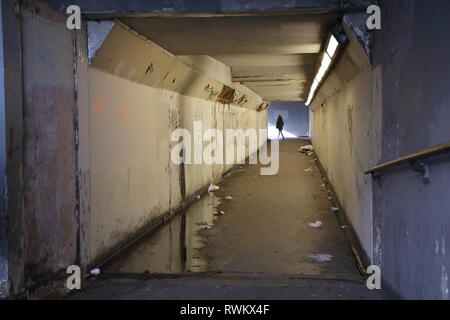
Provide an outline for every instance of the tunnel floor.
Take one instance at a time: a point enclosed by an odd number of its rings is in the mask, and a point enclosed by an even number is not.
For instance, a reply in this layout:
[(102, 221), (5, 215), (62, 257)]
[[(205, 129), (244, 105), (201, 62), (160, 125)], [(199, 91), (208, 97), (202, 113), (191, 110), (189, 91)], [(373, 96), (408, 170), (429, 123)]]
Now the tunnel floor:
[[(213, 229), (201, 232), (208, 238), (204, 250), (210, 271), (230, 271), (276, 273), (303, 275), (345, 279), (359, 279), (360, 275), (356, 267), (347, 241), (339, 225), (335, 214), (330, 209), (333, 205), (329, 198), (325, 184), (313, 157), (298, 152), (299, 148), (310, 143), (306, 141), (290, 140), (280, 142), (280, 163), (279, 174), (272, 176), (260, 176), (260, 165), (247, 165), (225, 180), (221, 189), (217, 194), (223, 197), (231, 196), (234, 200), (223, 202), (219, 209), (227, 213), (217, 221)], [(319, 262), (314, 258), (326, 256), (332, 260), (327, 262)], [(323, 225), (319, 228), (314, 228), (309, 225), (318, 221)]]
[[(245, 165), (227, 174), (219, 184), (220, 189), (212, 195), (206, 195), (183, 214), (179, 215), (169, 223), (101, 268), (108, 277), (94, 280), (90, 288), (77, 294), (74, 298), (141, 299), (242, 299), (380, 299), (380, 294), (369, 291), (356, 266), (349, 244), (335, 213), (331, 212), (333, 201), (314, 158), (298, 151), (301, 146), (308, 145), (309, 141), (289, 140), (280, 143), (280, 172), (274, 176), (260, 176), (260, 165)], [(322, 222), (321, 228), (312, 228), (309, 223)]]

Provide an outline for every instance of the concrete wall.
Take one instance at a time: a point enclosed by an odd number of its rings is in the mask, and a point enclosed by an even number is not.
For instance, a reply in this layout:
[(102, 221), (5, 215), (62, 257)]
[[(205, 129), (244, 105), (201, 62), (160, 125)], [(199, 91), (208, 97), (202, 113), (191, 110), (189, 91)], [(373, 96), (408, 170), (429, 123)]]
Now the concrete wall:
[(9, 32), (3, 33), (4, 63), (5, 95), (0, 97), (4, 104), (4, 117), (0, 115), (6, 133), (3, 154), (7, 157), (0, 164), (6, 166), (8, 193), (0, 216), (2, 224), (0, 257), (2, 296), (10, 288), (13, 295), (20, 294), (64, 274), (67, 266), (74, 264), (86, 265), (126, 240), (142, 227), (161, 222), (186, 199), (217, 178), (232, 165), (197, 165), (175, 166), (169, 159), (170, 147), (176, 143), (168, 141), (173, 128), (192, 128), (193, 120), (203, 120), (203, 131), (212, 128), (267, 128), (267, 105), (249, 89), (229, 82), (231, 75), (226, 65), (207, 57), (177, 58), (122, 25), (117, 30), (119, 38), (109, 37), (95, 57), (93, 65), (89, 66), (86, 26), (74, 33), (66, 28), (66, 17), (39, 2), (27, 1), (20, 8), (21, 15), (16, 14), (13, 0), (2, 4), (2, 26), (8, 25)]
[(309, 108), (305, 106), (304, 102), (275, 102), (270, 105), (269, 110), (268, 117), (269, 127), (275, 128), (275, 134), (278, 135), (276, 128), (276, 124), (278, 116), (282, 115), (285, 124), (284, 129), (284, 134), (288, 139), (288, 135), (291, 138), (305, 137), (305, 136), (309, 135)]
[(6, 177), (6, 143), (5, 139), (6, 129), (5, 106), (4, 77), (3, 28), (3, 14), (2, 5), (0, 2), (0, 174), (0, 250), (0, 298), (6, 297), (9, 293), (8, 257), (6, 228), (7, 224), (6, 207), (6, 199), (4, 196), (6, 193), (7, 182)]
[(73, 34), (65, 27), (66, 20), (64, 16), (44, 8), (36, 12), (34, 7), (24, 6), (22, 12), (22, 21), (24, 104), (24, 166), (23, 170), (24, 188), (24, 213), (26, 225), (25, 241), (26, 273), (27, 278), (38, 277), (40, 281), (44, 276), (66, 271), (67, 266), (75, 262), (77, 246), (76, 196), (75, 103), (73, 63), (74, 59)]
[[(375, 33), (375, 45), (374, 66), (382, 69), (383, 132), (382, 159), (387, 161), (435, 146), (450, 142), (450, 128), (448, 121), (450, 114), (450, 101), (448, 59), (450, 52), (450, 46), (448, 40), (450, 2), (442, 0), (429, 1), (382, 1), (382, 14), (383, 20), (382, 31)], [(390, 288), (392, 292), (405, 298), (416, 299), (449, 299), (450, 245), (450, 200), (448, 196), (450, 169), (450, 156), (445, 154), (424, 160), (430, 168), (430, 183), (424, 185), (420, 173), (412, 171), (408, 164), (394, 168), (383, 173), (379, 182), (374, 182), (374, 218), (375, 262), (381, 266), (386, 288)]]
[(384, 288), (395, 297), (414, 299), (450, 299), (448, 278), (450, 259), (447, 252), (450, 245), (448, 210), (450, 205), (448, 197), (450, 167), (448, 154), (432, 157), (425, 160), (430, 169), (430, 183), (424, 184), (420, 173), (413, 171), (410, 163), (383, 171), (380, 180), (363, 175), (363, 171), (372, 166), (449, 142), (450, 130), (448, 125), (450, 97), (448, 87), (450, 76), (445, 65), (450, 52), (448, 37), (450, 4), (446, 1), (382, 1), (382, 30), (374, 32), (373, 61), (371, 68), (367, 57), (355, 45), (359, 43), (349, 30), (353, 27), (346, 24), (346, 33), (350, 38), (350, 42), (313, 102), (311, 115), (313, 128), (312, 139), (318, 154), (357, 233), (366, 252), (376, 265), (381, 267)]
[(343, 27), (350, 41), (337, 58), (335, 66), (325, 80), (311, 106), (312, 141), (318, 156), (337, 194), (339, 200), (360, 240), (363, 249), (368, 260), (372, 260), (372, 178), (364, 174), (364, 170), (377, 164), (380, 159), (380, 107), (378, 102), (379, 90), (377, 85), (379, 81), (379, 70), (372, 70), (369, 59), (360, 43), (352, 31), (350, 26), (344, 23)]
[(15, 295), (22, 286), (24, 282), (25, 257), (24, 253), (25, 247), (24, 238), (25, 226), (23, 205), (23, 117), (22, 66), (21, 17), (17, 12), (16, 2), (12, 0), (4, 0), (2, 5), (3, 48), (4, 72), (5, 133), (6, 158), (6, 179), (7, 187), (5, 191), (6, 221), (5, 225), (8, 242), (9, 282), (10, 293)]
[[(217, 61), (205, 57), (179, 59), (120, 24), (116, 24), (95, 55), (91, 65), (87, 70), (86, 79), (88, 84), (86, 105), (81, 107), (88, 111), (80, 114), (80, 128), (85, 128), (80, 146), (80, 158), (87, 162), (82, 167), (81, 194), (89, 193), (87, 197), (82, 196), (81, 207), (88, 208), (85, 213), (89, 218), (82, 218), (82, 255), (86, 264), (98, 261), (119, 244), (128, 240), (137, 232), (162, 220), (180, 206), (183, 200), (195, 194), (220, 178), (232, 165), (216, 164), (175, 165), (170, 158), (171, 149), (179, 142), (170, 142), (172, 131), (178, 128), (188, 129), (194, 138), (194, 121), (202, 121), (203, 131), (213, 128), (221, 129), (224, 133), (227, 128), (243, 128), (265, 129), (267, 125), (267, 111), (255, 111), (262, 103), (261, 98), (247, 89), (227, 83), (223, 84), (220, 80), (232, 78), (229, 68)], [(225, 99), (224, 91), (234, 88), (234, 98)], [(224, 156), (233, 146), (224, 144)], [(85, 96), (86, 92), (80, 92), (80, 96)], [(257, 148), (253, 148), (250, 153), (256, 152)], [(208, 65), (207, 72), (201, 72)], [(204, 148), (210, 143), (203, 143)], [(193, 143), (192, 152), (196, 149)]]

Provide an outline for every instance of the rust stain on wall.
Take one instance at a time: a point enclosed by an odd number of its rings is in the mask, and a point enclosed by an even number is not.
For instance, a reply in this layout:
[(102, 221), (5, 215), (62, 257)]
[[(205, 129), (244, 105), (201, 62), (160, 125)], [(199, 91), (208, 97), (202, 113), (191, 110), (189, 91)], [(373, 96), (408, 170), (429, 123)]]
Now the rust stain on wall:
[(233, 101), (235, 97), (236, 91), (233, 89), (227, 86), (223, 86), (222, 90), (218, 96), (217, 101), (220, 103), (227, 104), (231, 104)]

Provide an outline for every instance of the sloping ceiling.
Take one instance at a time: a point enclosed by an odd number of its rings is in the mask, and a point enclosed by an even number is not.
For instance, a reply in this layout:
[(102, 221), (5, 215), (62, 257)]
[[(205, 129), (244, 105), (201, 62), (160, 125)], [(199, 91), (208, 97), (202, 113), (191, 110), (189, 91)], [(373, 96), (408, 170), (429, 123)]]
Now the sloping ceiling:
[(145, 17), (127, 18), (120, 18), (123, 23), (175, 55), (208, 55), (230, 66), (232, 71), (232, 80), (247, 86), (258, 94), (266, 101), (305, 101), (314, 77), (318, 55), (331, 27), (338, 21), (338, 15), (334, 13), (324, 13), (320, 14), (304, 14), (261, 16), (248, 16), (185, 18), (176, 17), (166, 18)]

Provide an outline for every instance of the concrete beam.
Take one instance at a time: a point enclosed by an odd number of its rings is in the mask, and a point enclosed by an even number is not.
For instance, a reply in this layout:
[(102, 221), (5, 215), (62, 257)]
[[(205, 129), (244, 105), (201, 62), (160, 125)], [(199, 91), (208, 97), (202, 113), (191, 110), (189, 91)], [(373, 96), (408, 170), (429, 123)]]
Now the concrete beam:
[[(115, 75), (150, 87), (177, 92), (183, 95), (228, 104), (232, 104), (254, 110), (262, 103), (261, 97), (254, 93), (244, 92), (231, 88), (230, 83), (231, 74), (230, 69), (221, 63), (211, 58), (177, 57), (121, 23), (116, 23), (97, 52), (92, 62), (91, 66)], [(213, 72), (215, 69), (228, 70), (229, 75), (226, 79), (222, 72)], [(204, 72), (205, 68), (210, 68), (211, 73), (220, 74), (219, 78)]]
[(115, 20), (107, 20), (99, 21), (87, 20), (88, 46), (88, 58), (91, 63), (96, 53), (115, 24)]
[(311, 12), (315, 13), (320, 12), (359, 10), (364, 9), (374, 1), (367, 0), (276, 0), (260, 1), (252, 0), (248, 1), (232, 0), (211, 0), (199, 2), (198, 0), (183, 0), (171, 1), (157, 0), (153, 1), (143, 0), (127, 1), (117, 0), (105, 1), (83, 0), (43, 0), (55, 8), (61, 11), (65, 11), (66, 7), (73, 4), (79, 5), (83, 13), (91, 16), (89, 17), (108, 18), (129, 15), (141, 15), (148, 16), (178, 14), (212, 15), (223, 14), (232, 14), (255, 13), (261, 14), (276, 11), (292, 11)]
[(343, 17), (343, 21), (355, 36), (358, 40), (368, 56), (371, 57), (371, 49), (372, 35), (369, 31), (366, 26), (367, 16), (365, 13), (351, 13), (347, 14)]

